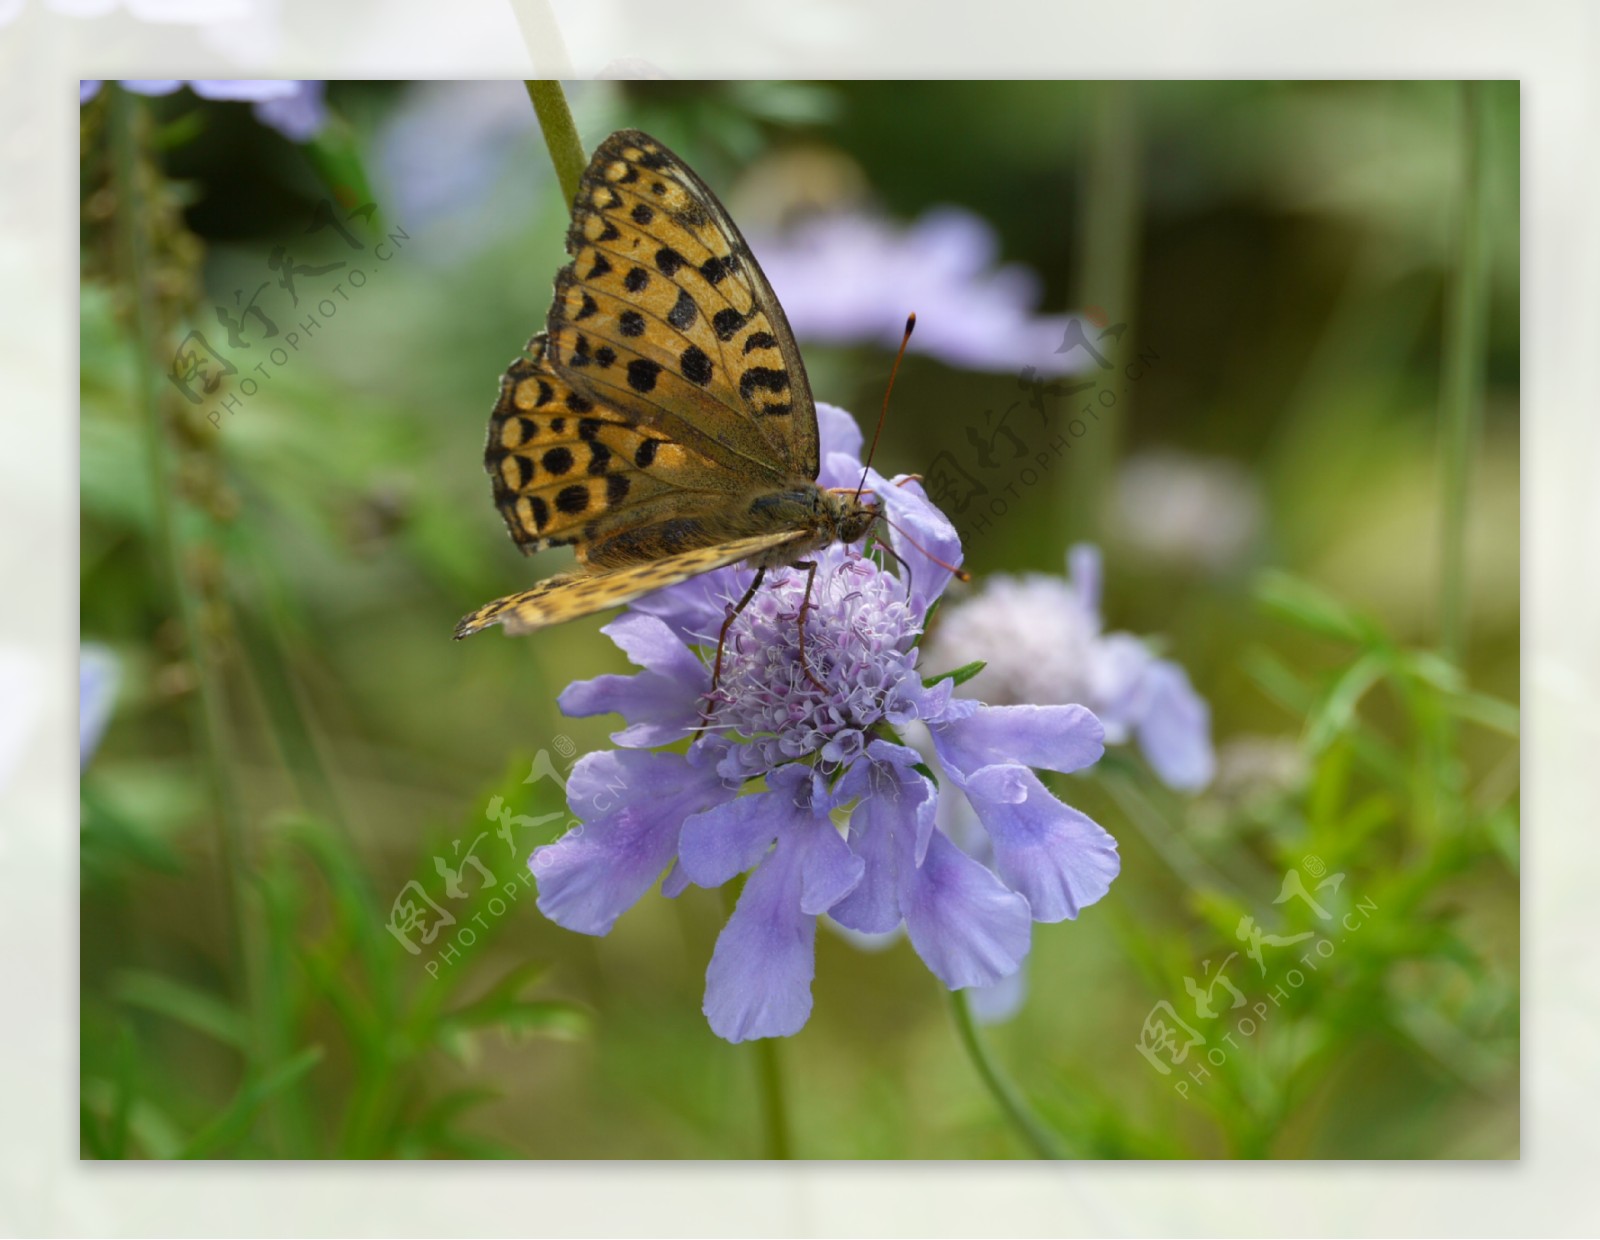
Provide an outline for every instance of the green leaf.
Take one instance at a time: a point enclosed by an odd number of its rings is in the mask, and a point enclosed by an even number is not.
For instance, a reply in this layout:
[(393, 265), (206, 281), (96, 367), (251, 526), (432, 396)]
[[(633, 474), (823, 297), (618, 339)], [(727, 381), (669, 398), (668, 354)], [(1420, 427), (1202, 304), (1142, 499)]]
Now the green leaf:
[(1307, 720), (1306, 743), (1312, 753), (1321, 752), (1338, 736), (1349, 730), (1361, 699), (1391, 669), (1391, 660), (1385, 652), (1371, 652), (1362, 656), (1341, 675), (1320, 706)]
[[(314, 138), (302, 145), (302, 149), (320, 178), (333, 195), (339, 207), (346, 210), (376, 202), (353, 129), (342, 117), (330, 114), (326, 123)], [(374, 236), (382, 233), (381, 209), (372, 213), (367, 223)]]
[(986, 666), (986, 660), (977, 660), (951, 671), (945, 672), (924, 680), (925, 687), (931, 687), (947, 679), (952, 680), (957, 687), (976, 677)]
[(940, 784), (935, 774), (927, 764), (919, 762), (913, 765), (913, 770), (925, 776), (934, 786), (937, 789)]
[(166, 1017), (243, 1053), (248, 1049), (249, 1028), (242, 1015), (214, 996), (162, 975), (140, 971), (122, 973), (115, 986), (115, 993), (121, 1001)]
[(263, 1106), (275, 1095), (296, 1082), (318, 1064), (324, 1056), (321, 1046), (310, 1046), (263, 1076), (246, 1082), (223, 1111), (186, 1142), (178, 1158), (200, 1158), (237, 1141), (247, 1132), (250, 1123)]
[(1292, 624), (1329, 638), (1364, 645), (1383, 644), (1385, 638), (1377, 626), (1311, 584), (1278, 571), (1267, 571), (1258, 580), (1255, 593), (1260, 604), (1270, 613)]
[(1446, 707), (1460, 718), (1515, 739), (1520, 736), (1520, 712), (1518, 706), (1487, 695), (1471, 692), (1446, 694), (1443, 700)]

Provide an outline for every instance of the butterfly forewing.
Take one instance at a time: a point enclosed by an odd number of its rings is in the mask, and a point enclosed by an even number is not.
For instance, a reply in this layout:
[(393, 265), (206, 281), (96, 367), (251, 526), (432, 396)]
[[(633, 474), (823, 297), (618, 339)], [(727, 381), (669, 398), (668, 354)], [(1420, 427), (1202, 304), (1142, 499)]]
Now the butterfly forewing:
[(610, 571), (566, 574), (544, 580), (528, 590), (492, 602), (463, 618), (454, 634), (459, 639), (498, 623), (510, 634), (518, 635), (628, 603), (646, 594), (770, 550), (803, 536), (789, 530), (738, 539)]
[(484, 457), (498, 507), (524, 553), (570, 544), (583, 567), (478, 609), (459, 624), (458, 638), (497, 623), (516, 634), (612, 607), (704, 572), (753, 557), (767, 564), (792, 562), (833, 536), (817, 516), (818, 427), (806, 373), (782, 310), (739, 232), (708, 188), (676, 156), (639, 131), (620, 131), (601, 144), (580, 183), (567, 244), (573, 261), (559, 273), (546, 328), (504, 375)]
[(549, 318), (550, 360), (557, 370), (595, 399), (637, 412), (642, 421), (674, 429), (683, 425), (713, 443), (699, 447), (739, 470), (763, 469), (775, 478), (815, 478), (818, 469), (817, 422), (803, 363), (781, 308), (734, 223), (706, 186), (672, 153), (639, 131), (620, 131), (601, 144), (582, 179), (567, 244), (574, 261), (560, 274)]

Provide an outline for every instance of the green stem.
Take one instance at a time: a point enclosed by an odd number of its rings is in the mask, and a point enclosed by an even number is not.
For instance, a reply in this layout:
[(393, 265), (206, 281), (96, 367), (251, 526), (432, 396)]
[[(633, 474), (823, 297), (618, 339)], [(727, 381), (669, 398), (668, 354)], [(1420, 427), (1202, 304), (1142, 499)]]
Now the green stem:
[(1481, 422), (1483, 378), (1485, 371), (1488, 282), (1486, 269), (1484, 191), (1486, 85), (1477, 81), (1462, 83), (1462, 174), (1457, 263), (1452, 279), (1442, 345), (1441, 422), (1443, 513), (1441, 646), (1446, 657), (1460, 661), (1467, 634), (1467, 529), (1470, 477)]
[(950, 991), (954, 1018), (962, 1044), (982, 1080), (1015, 1130), (1039, 1159), (1061, 1160), (1067, 1157), (1059, 1138), (1034, 1113), (1015, 1085), (1005, 1075), (988, 1051), (977, 1029), (965, 990)]
[[(1140, 153), (1135, 93), (1138, 84), (1124, 81), (1089, 82), (1089, 119), (1080, 238), (1080, 279), (1074, 292), (1076, 312), (1095, 306), (1103, 310), (1111, 323), (1130, 324), (1115, 346), (1117, 357), (1130, 358), (1138, 333), (1135, 323), (1136, 277), (1140, 235), (1139, 196)], [(1110, 414), (1095, 421), (1090, 432), (1074, 442), (1067, 485), (1062, 490), (1065, 525), (1072, 539), (1097, 537), (1110, 472), (1117, 458), (1121, 425), (1126, 424), (1128, 393), (1116, 379), (1107, 378), (1118, 399)], [(1093, 367), (1088, 377), (1097, 379), (1109, 373)]]
[(766, 1038), (755, 1041), (760, 1089), (763, 1101), (764, 1145), (767, 1158), (771, 1160), (790, 1160), (793, 1156), (789, 1136), (788, 1108), (780, 1055), (780, 1038)]
[(587, 163), (571, 112), (559, 81), (530, 80), (525, 83), (566, 201), (570, 206), (576, 199), (581, 177)]

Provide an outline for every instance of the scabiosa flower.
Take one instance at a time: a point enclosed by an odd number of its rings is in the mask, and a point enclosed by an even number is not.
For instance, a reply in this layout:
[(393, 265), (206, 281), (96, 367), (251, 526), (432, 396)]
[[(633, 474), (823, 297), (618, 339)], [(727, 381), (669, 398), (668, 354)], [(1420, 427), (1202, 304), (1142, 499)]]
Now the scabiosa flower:
[(907, 304), (918, 308), (918, 330), (909, 347), (955, 366), (984, 371), (1017, 371), (1028, 366), (1049, 377), (1080, 369), (1088, 358), (1079, 350), (1059, 352), (1073, 316), (1037, 314), (1041, 283), (1033, 272), (1020, 264), (994, 265), (999, 247), (994, 231), (979, 215), (948, 205), (931, 210), (905, 228), (874, 215), (839, 210), (811, 217), (781, 235), (751, 238), (752, 247), (799, 339), (838, 344), (874, 342), (894, 350), (902, 338)]
[[(854, 546), (819, 551), (802, 655), (797, 625), (808, 574), (798, 569), (775, 570), (728, 631), (721, 679), (705, 725), (700, 722), (710, 687), (709, 658), (724, 617), (752, 580), (748, 568), (725, 569), (643, 599), (603, 629), (641, 671), (572, 684), (559, 700), (568, 715), (621, 714), (625, 726), (611, 736), (620, 748), (583, 757), (568, 782), (569, 805), (583, 826), (532, 855), (541, 911), (568, 929), (602, 935), (666, 872), (664, 895), (749, 877), (709, 962), (704, 1009), (714, 1033), (732, 1041), (794, 1034), (810, 1015), (816, 921), (823, 914), (860, 933), (884, 934), (901, 926), (928, 967), (951, 989), (989, 985), (1017, 971), (1030, 946), (1030, 922), (1067, 920), (1105, 894), (1120, 865), (1114, 840), (1091, 820), (1054, 798), (1031, 768), (1074, 771), (1099, 759), (1103, 729), (1089, 709), (1071, 704), (988, 706), (955, 694), (953, 678), (925, 680), (919, 642), (926, 619), (962, 554), (954, 529), (914, 482), (868, 473), (868, 483), (894, 526), (888, 539), (910, 571), (890, 572)], [(854, 485), (861, 475), (859, 432), (848, 413), (822, 405), (823, 485)], [(959, 788), (994, 846), (993, 870), (968, 857), (936, 824), (939, 797)], [(936, 786), (920, 756), (899, 734), (915, 721), (925, 727), (945, 778)], [(687, 753), (659, 749), (689, 738)], [(843, 831), (833, 815), (849, 810)]]
[(1070, 580), (1039, 574), (992, 577), (975, 596), (945, 609), (931, 650), (937, 664), (957, 666), (982, 658), (987, 664), (971, 688), (992, 702), (1079, 702), (1089, 706), (1104, 725), (1106, 743), (1121, 744), (1135, 739), (1155, 772), (1169, 786), (1189, 792), (1209, 784), (1215, 768), (1208, 707), (1177, 663), (1158, 658), (1141, 640), (1125, 632), (1103, 633), (1100, 609), (1101, 556), (1096, 548), (1080, 544), (1069, 551)]
[[(208, 100), (251, 102), (255, 117), (297, 143), (307, 141), (318, 133), (328, 117), (324, 99), (325, 83), (318, 80), (240, 80), (123, 80), (118, 83), (128, 91), (149, 96), (168, 95), (187, 85), (197, 96)], [(80, 85), (80, 103), (86, 103), (97, 95), (103, 83), (99, 80), (81, 80)]]

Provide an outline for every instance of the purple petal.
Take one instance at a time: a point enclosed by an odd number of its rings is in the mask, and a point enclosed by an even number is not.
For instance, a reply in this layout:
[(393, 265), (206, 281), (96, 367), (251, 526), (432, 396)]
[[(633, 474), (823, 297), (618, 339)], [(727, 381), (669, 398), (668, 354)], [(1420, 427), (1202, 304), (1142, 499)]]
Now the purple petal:
[(813, 977), (816, 917), (801, 910), (810, 832), (832, 832), (832, 825), (820, 820), (783, 833), (776, 848), (750, 876), (730, 919), (719, 936), (708, 970), (703, 1010), (713, 1031), (730, 1042), (792, 1035), (805, 1025), (812, 1006), (810, 986)]
[(80, 104), (86, 103), (93, 99), (99, 92), (102, 85), (102, 80), (80, 80)]
[(629, 726), (611, 736), (617, 744), (641, 749), (667, 744), (690, 734), (699, 722), (700, 696), (708, 682), (707, 672), (697, 658), (664, 621), (653, 616), (629, 612), (602, 628), (642, 672), (635, 676), (607, 675), (569, 685), (558, 698), (559, 708), (571, 718), (611, 713), (621, 714)]
[(754, 571), (736, 566), (702, 574), (683, 583), (652, 592), (630, 604), (630, 610), (658, 617), (687, 645), (697, 644), (709, 636), (713, 640), (723, 621), (730, 602), (736, 601), (749, 584)]
[(698, 886), (716, 888), (760, 863), (782, 831), (798, 824), (803, 814), (787, 793), (767, 792), (738, 797), (730, 802), (691, 816), (684, 823), (679, 842), (679, 863), (686, 877)]
[(864, 440), (862, 430), (854, 417), (844, 409), (825, 402), (817, 402), (815, 407), (818, 421), (820, 457), (825, 460), (830, 454), (838, 453), (853, 458), (858, 462), (857, 474)]
[[(909, 840), (913, 866), (934, 830), (935, 799), (930, 781), (914, 771), (871, 763), (857, 766), (850, 775), (863, 770), (866, 775), (849, 781), (859, 788), (860, 799), (850, 818), (850, 846), (863, 865), (861, 884), (829, 911), (831, 916), (844, 927), (871, 935), (891, 932), (902, 921), (898, 890), (899, 840)], [(894, 749), (904, 748), (875, 741), (874, 751), (881, 745)]]
[(654, 883), (676, 853), (680, 827), (688, 816), (732, 796), (710, 766), (695, 766), (680, 754), (617, 750), (586, 755), (573, 769), (567, 788), (569, 807), (582, 823), (556, 843), (535, 850), (530, 861), (539, 885), (538, 907), (555, 923), (580, 933), (603, 935)]
[(934, 832), (921, 865), (914, 865), (908, 848), (900, 851), (899, 898), (910, 942), (931, 971), (951, 989), (990, 985), (1015, 972), (1030, 949), (1030, 903), (1002, 883), (993, 873), (958, 849), (942, 832)]
[(130, 92), (148, 96), (162, 96), (173, 93), (183, 85), (182, 80), (168, 79), (152, 79), (148, 80), (120, 80), (119, 85)]
[(253, 113), (260, 122), (276, 129), (292, 142), (303, 143), (315, 137), (327, 122), (328, 111), (324, 100), (325, 83), (319, 80), (292, 82), (297, 89), (281, 98), (265, 99), (254, 104)]
[(1210, 733), (1210, 713), (1207, 703), (1195, 692), (1184, 670), (1173, 662), (1157, 661), (1149, 668), (1146, 679), (1147, 695), (1137, 730), (1140, 747), (1156, 774), (1171, 787), (1186, 791), (1197, 791), (1210, 783), (1216, 769)]
[(895, 551), (910, 567), (910, 594), (920, 616), (941, 595), (951, 579), (951, 567), (960, 567), (963, 555), (959, 536), (950, 521), (927, 497), (920, 483), (913, 481), (897, 483), (872, 470), (868, 475), (868, 484), (892, 526), (889, 539)]
[(989, 1025), (1003, 1023), (1016, 1017), (1027, 997), (1027, 969), (1019, 967), (1015, 972), (992, 985), (972, 988), (968, 994), (973, 1014), (979, 1023)]
[(1084, 608), (1096, 618), (1096, 630), (1099, 626), (1098, 619), (1100, 614), (1102, 587), (1102, 566), (1101, 553), (1095, 545), (1087, 543), (1077, 543), (1070, 548), (1067, 557), (1068, 577)]
[(1056, 799), (1026, 766), (994, 765), (980, 769), (967, 780), (963, 789), (994, 844), (996, 870), (1008, 886), (1028, 899), (1034, 921), (1055, 922), (1076, 917), (1081, 909), (1103, 897), (1121, 867), (1115, 840), (1089, 818)]
[(1117, 632), (1099, 638), (1093, 645), (1092, 661), (1087, 669), (1088, 693), (1105, 728), (1107, 741), (1114, 744), (1125, 743), (1132, 728), (1145, 712), (1149, 686), (1148, 674), (1156, 659), (1148, 647), (1132, 634)]
[(253, 80), (226, 79), (222, 80), (191, 80), (188, 85), (196, 95), (207, 100), (260, 102), (282, 99), (298, 93), (299, 82), (293, 80), (275, 79)]
[(1028, 706), (980, 706), (970, 716), (936, 724), (931, 730), (940, 761), (960, 784), (982, 768), (993, 765), (1018, 764), (1068, 773), (1093, 764), (1103, 755), (1103, 728), (1093, 712), (1079, 705)]
[(814, 826), (808, 825), (805, 830), (811, 841), (802, 865), (801, 910), (814, 916), (827, 912), (848, 896), (862, 881), (865, 866), (863, 859), (854, 854), (827, 817), (817, 817)]

